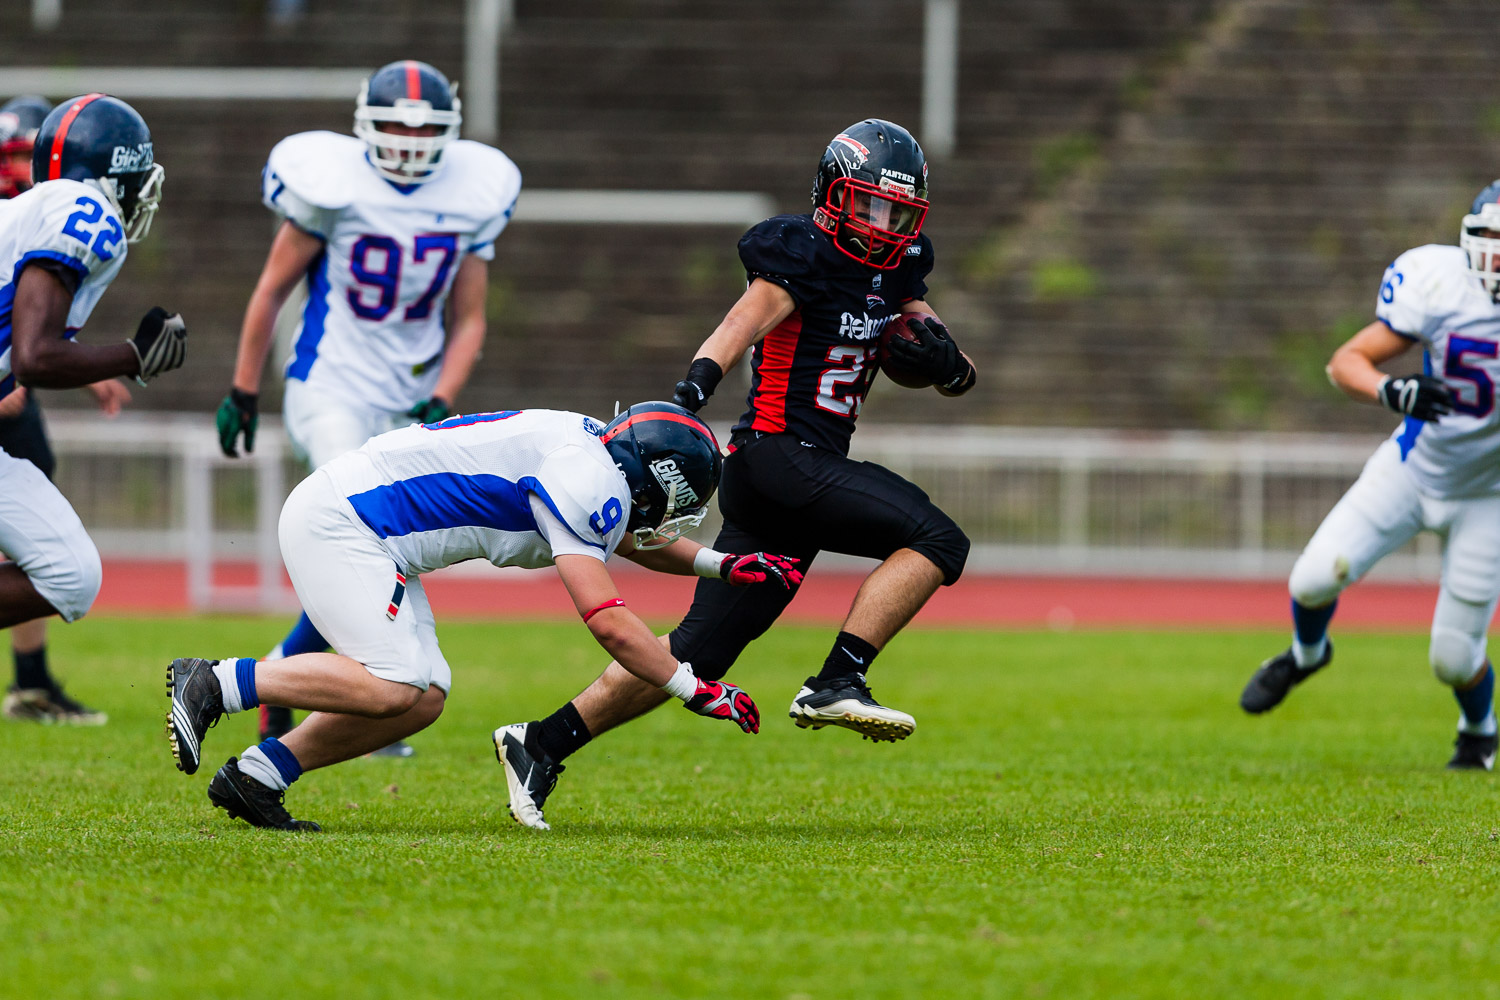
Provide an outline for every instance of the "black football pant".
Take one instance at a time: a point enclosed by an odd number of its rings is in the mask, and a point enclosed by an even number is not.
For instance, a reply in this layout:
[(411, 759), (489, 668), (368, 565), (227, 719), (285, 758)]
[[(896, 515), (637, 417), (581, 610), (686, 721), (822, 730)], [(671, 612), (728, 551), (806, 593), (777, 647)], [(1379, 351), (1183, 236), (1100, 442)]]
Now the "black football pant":
[[(945, 586), (955, 582), (963, 570), (970, 543), (960, 528), (918, 487), (878, 464), (856, 461), (829, 450), (804, 445), (790, 434), (772, 434), (736, 439), (737, 448), (725, 461), (718, 499), (725, 523), (713, 546), (716, 550), (742, 554), (764, 550), (799, 558), (804, 572), (821, 550), (884, 560), (900, 548), (910, 548), (929, 558), (943, 573)], [(674, 658), (692, 664), (695, 674), (708, 680), (721, 678), (747, 644), (767, 631), (797, 593), (768, 584), (734, 587), (720, 580), (699, 579), (691, 608), (669, 639)]]

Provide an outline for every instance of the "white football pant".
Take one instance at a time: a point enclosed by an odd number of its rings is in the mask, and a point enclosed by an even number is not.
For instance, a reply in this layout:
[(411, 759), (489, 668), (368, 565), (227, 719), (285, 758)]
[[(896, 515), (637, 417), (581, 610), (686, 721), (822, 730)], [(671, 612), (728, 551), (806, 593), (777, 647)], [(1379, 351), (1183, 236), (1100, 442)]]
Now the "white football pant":
[(282, 412), (287, 433), (299, 456), (307, 460), (311, 468), (316, 469), (342, 454), (357, 449), (374, 436), (413, 423), (413, 419), (402, 412), (391, 412), (313, 389), (300, 379), (286, 379)]
[(376, 537), (361, 521), (325, 472), (316, 471), (292, 491), (281, 513), (279, 532), (282, 555), (292, 583), (308, 617), (334, 650), (360, 662), (374, 676), (426, 690), (432, 684), (446, 693), (451, 689), (451, 671), (438, 645), (433, 614), (418, 576), (407, 575), (403, 596), (393, 616), (387, 614), (395, 600), (398, 566)]
[(99, 553), (69, 502), (31, 461), (16, 458), (0, 449), (0, 552), (6, 553), (30, 579), (37, 591), (54, 607), (65, 621), (72, 622), (86, 614), (97, 596), (103, 579)]
[(1401, 547), (1423, 529), (1442, 535), (1444, 546), (1440, 593), (1434, 614), (1429, 655), (1435, 675), (1446, 684), (1462, 687), (1471, 681), (1486, 661), (1486, 630), (1500, 596), (1500, 495), (1444, 500), (1422, 495), (1402, 463), (1397, 442), (1388, 439), (1371, 455), (1360, 476), (1322, 522), (1294, 566), (1288, 585), (1293, 599), (1306, 607), (1325, 607), (1383, 557)]

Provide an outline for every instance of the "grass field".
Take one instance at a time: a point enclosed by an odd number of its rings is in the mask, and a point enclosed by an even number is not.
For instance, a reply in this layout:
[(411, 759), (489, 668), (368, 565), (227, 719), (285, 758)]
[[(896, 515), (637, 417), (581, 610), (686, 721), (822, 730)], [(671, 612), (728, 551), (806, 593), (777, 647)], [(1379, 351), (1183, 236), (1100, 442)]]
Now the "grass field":
[(1493, 973), (1492, 921), (1500, 908), (1500, 816), (1492, 777), (1444, 772), (1457, 707), (1425, 668), (1425, 636), (1340, 636), (1338, 661), (1268, 718), (1243, 718), (1235, 699), (1252, 666), (1284, 643), (1282, 634), (911, 632), (884, 654), (871, 677), (878, 696), (916, 714), (920, 729), (905, 745), (871, 745), (843, 731), (800, 732), (784, 717), (785, 703), (825, 650), (827, 631), (785, 628), (763, 639), (735, 673), (766, 711), (758, 738), (668, 707), (575, 756), (548, 808), (550, 835), (511, 824), (488, 730), (541, 714), (593, 675), (602, 658), (578, 625), (449, 624), (439, 630), (457, 681), (449, 709), (407, 761), (360, 760), (306, 776), (288, 796), (295, 814), (323, 822), (323, 836), (273, 835), (227, 821), (203, 795), (214, 765), (251, 742), (253, 721), (237, 716), (210, 732), (205, 770), (192, 779), (174, 771), (162, 732), (164, 662), (173, 654), (229, 655), (266, 649), (284, 623), (262, 619), (90, 620), (53, 630), (53, 659), (76, 693), (113, 713), (100, 731), (0, 725), (0, 995), (19, 997), (741, 996), (746, 997), (1479, 997), (1500, 995)]

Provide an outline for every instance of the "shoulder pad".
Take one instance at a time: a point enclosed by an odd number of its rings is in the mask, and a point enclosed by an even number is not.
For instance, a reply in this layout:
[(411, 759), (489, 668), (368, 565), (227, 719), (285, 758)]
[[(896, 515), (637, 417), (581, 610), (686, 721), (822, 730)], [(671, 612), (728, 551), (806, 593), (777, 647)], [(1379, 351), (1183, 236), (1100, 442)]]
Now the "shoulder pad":
[(476, 215), (487, 217), (507, 213), (515, 202), (521, 188), (522, 179), (520, 170), (510, 158), (498, 149), (476, 141), (460, 139), (451, 143), (444, 151), (445, 172), (450, 170), (453, 176), (449, 179), (464, 187), (465, 199), (473, 206)]
[(331, 210), (343, 209), (353, 201), (353, 194), (349, 180), (349, 171), (363, 162), (365, 145), (354, 137), (326, 131), (315, 131), (291, 135), (277, 143), (268, 157), (267, 168), (298, 198), (316, 208)]
[(809, 215), (785, 215), (770, 218), (756, 225), (746, 232), (739, 242), (739, 254), (746, 271), (793, 276), (806, 274), (811, 270), (819, 233)]

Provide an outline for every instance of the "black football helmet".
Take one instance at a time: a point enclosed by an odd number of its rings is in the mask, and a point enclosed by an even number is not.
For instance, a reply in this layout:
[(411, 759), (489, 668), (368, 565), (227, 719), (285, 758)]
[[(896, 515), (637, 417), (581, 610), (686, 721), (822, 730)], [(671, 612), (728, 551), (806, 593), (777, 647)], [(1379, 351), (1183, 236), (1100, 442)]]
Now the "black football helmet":
[(127, 241), (134, 244), (146, 235), (159, 205), (165, 170), (155, 162), (150, 131), (141, 116), (126, 102), (97, 92), (65, 101), (48, 113), (37, 134), (32, 157), (32, 173), (36, 183), (69, 178), (98, 187), (123, 219)]
[(812, 192), (815, 224), (831, 235), (840, 250), (862, 263), (882, 270), (897, 267), (906, 248), (917, 239), (928, 209), (926, 159), (920, 146), (908, 130), (883, 119), (867, 119), (840, 132), (828, 145), (819, 163)]
[(43, 98), (34, 96), (20, 96), (0, 106), (0, 199), (8, 199), (32, 187), (31, 162), (35, 138), (40, 127), (53, 106)]
[(461, 123), (461, 103), (457, 96), (457, 85), (449, 82), (445, 75), (431, 65), (413, 60), (401, 60), (377, 69), (362, 86), (356, 105), (354, 134), (367, 144), (371, 164), (385, 178), (399, 184), (421, 184), (435, 177), (444, 147), (458, 136)]
[(614, 418), (601, 433), (601, 439), (629, 485), (633, 505), (627, 526), (639, 551), (666, 546), (699, 526), (705, 517), (707, 505), (718, 486), (723, 460), (714, 434), (705, 423), (686, 408), (667, 402), (654, 401), (635, 404)]

